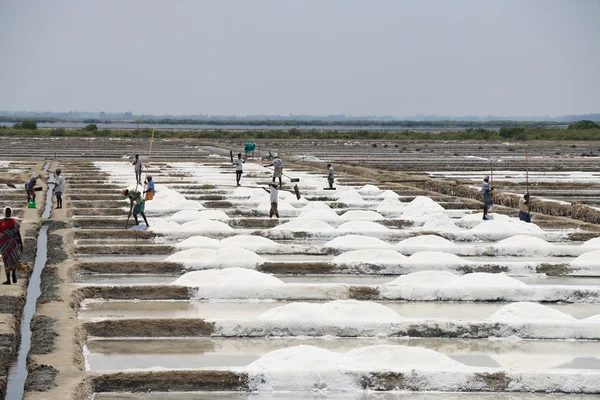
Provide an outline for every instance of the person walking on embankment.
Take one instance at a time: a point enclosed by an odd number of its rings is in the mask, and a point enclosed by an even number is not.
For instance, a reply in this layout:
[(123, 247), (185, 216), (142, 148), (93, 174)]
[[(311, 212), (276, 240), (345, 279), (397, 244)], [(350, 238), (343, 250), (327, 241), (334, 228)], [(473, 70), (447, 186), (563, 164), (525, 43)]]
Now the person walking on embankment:
[(65, 190), (65, 179), (60, 168), (57, 168), (55, 172), (55, 176), (53, 192), (56, 196), (57, 205), (56, 209), (62, 209), (62, 196)]
[(136, 178), (136, 183), (141, 185), (142, 184), (141, 180), (142, 170), (142, 161), (138, 154), (136, 154), (133, 162), (132, 165), (134, 165), (134, 169)]
[(0, 220), (0, 249), (4, 266), (4, 270), (6, 275), (6, 281), (2, 283), (5, 285), (10, 285), (11, 283), (10, 275), (12, 274), (12, 283), (17, 283), (16, 269), (27, 272), (27, 268), (21, 261), (21, 257), (23, 250), (23, 243), (20, 231), (20, 225), (15, 218), (12, 218), (12, 210), (10, 207), (6, 207), (4, 211), (4, 219)]
[(530, 197), (529, 193), (525, 193), (523, 197), (519, 200), (519, 219), (522, 221), (529, 223), (531, 222), (530, 205)]
[(236, 171), (236, 182), (237, 186), (241, 186), (240, 184), (240, 180), (243, 173), (243, 165), (244, 161), (242, 157), (241, 153), (237, 153), (237, 158), (233, 159), (233, 164), (235, 165)]
[(329, 188), (332, 189), (333, 189), (334, 177), (334, 170), (331, 164), (329, 163), (327, 164), (328, 172), (327, 178), (328, 180)]
[(273, 176), (272, 178), (272, 182), (275, 183), (275, 179), (278, 178), (279, 180), (279, 187), (282, 188), (283, 165), (283, 161), (281, 160), (277, 154), (275, 154), (273, 161), (274, 162), (266, 166), (268, 167), (273, 166), (274, 168)]
[(483, 220), (487, 220), (488, 211), (492, 204), (492, 194), (493, 188), (489, 184), (489, 176), (486, 175), (483, 180), (482, 186), (481, 187), (482, 191), (483, 209)]
[(136, 190), (131, 190), (126, 188), (122, 190), (122, 194), (130, 200), (130, 207), (128, 219), (132, 214), (137, 226), (139, 223), (137, 215), (141, 214), (146, 224), (146, 227), (150, 227), (144, 212), (145, 210), (145, 201), (142, 197), (142, 194)]
[(277, 184), (274, 182), (270, 184), (270, 189), (264, 188), (263, 189), (269, 193), (270, 193), (270, 202), (271, 206), (269, 214), (269, 218), (272, 218), (273, 214), (274, 215), (278, 218), (279, 218), (278, 207), (278, 193)]

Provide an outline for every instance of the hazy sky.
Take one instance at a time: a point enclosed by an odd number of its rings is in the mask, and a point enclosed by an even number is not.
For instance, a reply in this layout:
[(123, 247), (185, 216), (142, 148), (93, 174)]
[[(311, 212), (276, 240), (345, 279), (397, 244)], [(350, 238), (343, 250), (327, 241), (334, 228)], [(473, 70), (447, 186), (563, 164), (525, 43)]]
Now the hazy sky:
[(0, 110), (62, 111), (79, 110), (165, 114), (336, 114), (405, 116), (419, 114), (458, 115), (554, 115), (600, 112), (600, 0), (360, 0), (218, 0), (208, 1), (104, 0), (90, 1), (0, 0)]

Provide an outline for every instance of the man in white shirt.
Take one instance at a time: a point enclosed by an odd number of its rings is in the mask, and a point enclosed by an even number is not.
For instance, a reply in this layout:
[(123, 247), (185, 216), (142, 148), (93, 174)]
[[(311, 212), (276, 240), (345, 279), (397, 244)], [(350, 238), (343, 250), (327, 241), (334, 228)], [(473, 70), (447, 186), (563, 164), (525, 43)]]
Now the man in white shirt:
[(142, 165), (142, 161), (138, 154), (136, 154), (133, 163), (136, 177), (136, 182), (141, 185)]
[(270, 189), (262, 188), (270, 194), (271, 210), (270, 208), (269, 216), (271, 219), (274, 214), (277, 218), (279, 218), (278, 207), (278, 193), (277, 184), (273, 182), (274, 183), (270, 184)]
[(55, 170), (55, 175), (53, 193), (56, 195), (57, 209), (61, 209), (62, 207), (62, 194), (64, 193), (65, 189), (65, 179), (63, 175), (60, 173), (62, 172), (60, 168), (59, 168)]
[(283, 167), (283, 163), (282, 161), (277, 154), (274, 157), (273, 163), (266, 166), (272, 166), (274, 167), (274, 171), (272, 181), (274, 183), (276, 178), (279, 178), (279, 183), (280, 189), (282, 186)]
[(240, 183), (241, 176), (243, 172), (243, 165), (244, 161), (242, 158), (241, 153), (238, 153), (237, 158), (232, 160), (234, 165), (235, 165), (236, 171), (236, 180), (237, 186), (241, 186)]

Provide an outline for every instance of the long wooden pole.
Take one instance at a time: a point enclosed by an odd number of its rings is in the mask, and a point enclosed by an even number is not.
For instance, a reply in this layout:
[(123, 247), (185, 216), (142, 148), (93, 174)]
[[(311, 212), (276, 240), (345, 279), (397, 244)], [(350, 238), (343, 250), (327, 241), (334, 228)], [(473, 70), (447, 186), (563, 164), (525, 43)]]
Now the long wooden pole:
[(493, 211), (494, 202), (492, 193), (493, 183), (493, 172), (492, 159), (490, 156), (490, 190), (489, 197), (490, 195), (491, 204), (489, 212), (492, 213)]
[(529, 188), (528, 171), (528, 147), (526, 147), (526, 193), (529, 194)]

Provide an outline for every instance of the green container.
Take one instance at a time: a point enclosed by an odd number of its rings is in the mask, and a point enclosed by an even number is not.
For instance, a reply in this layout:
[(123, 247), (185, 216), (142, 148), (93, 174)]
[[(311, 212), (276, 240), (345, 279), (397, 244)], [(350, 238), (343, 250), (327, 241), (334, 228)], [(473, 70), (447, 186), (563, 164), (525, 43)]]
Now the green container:
[(28, 208), (36, 208), (36, 204), (34, 200), (30, 200), (27, 205)]

